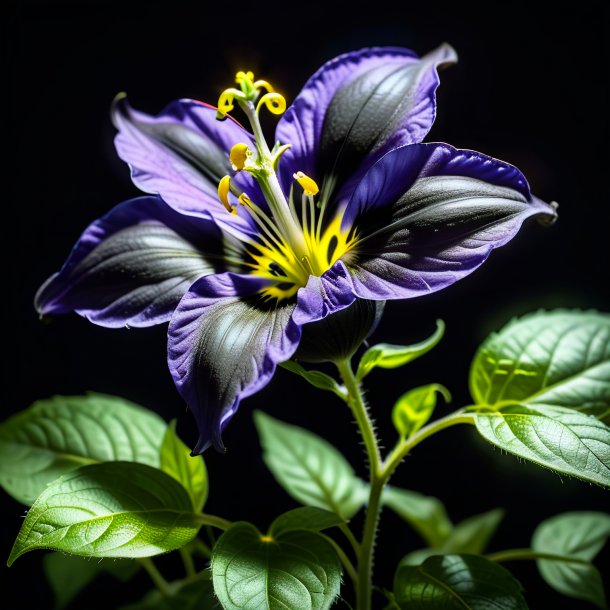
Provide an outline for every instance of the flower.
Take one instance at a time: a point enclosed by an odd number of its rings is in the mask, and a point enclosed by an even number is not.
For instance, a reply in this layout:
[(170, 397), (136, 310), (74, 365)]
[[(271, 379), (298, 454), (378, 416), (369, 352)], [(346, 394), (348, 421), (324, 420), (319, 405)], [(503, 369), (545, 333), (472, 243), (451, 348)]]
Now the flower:
[[(417, 297), (446, 287), (480, 267), (493, 249), (508, 242), (528, 217), (554, 220), (555, 209), (531, 195), (526, 179), (515, 167), (473, 151), (459, 150), (443, 143), (421, 143), (434, 121), (438, 68), (457, 60), (452, 47), (444, 45), (422, 58), (403, 48), (373, 48), (345, 54), (328, 62), (313, 75), (277, 124), (276, 144), (270, 151), (257, 118), (264, 108), (279, 115), (287, 108), (284, 98), (266, 81), (255, 81), (253, 73), (238, 72), (235, 87), (223, 91), (216, 108), (193, 100), (176, 100), (155, 117), (133, 110), (122, 95), (114, 104), (112, 116), (117, 129), (116, 146), (119, 156), (130, 165), (133, 182), (148, 195), (123, 202), (86, 229), (61, 270), (46, 281), (36, 295), (36, 306), (41, 315), (74, 312), (107, 327), (144, 327), (169, 321), (168, 362), (176, 387), (195, 415), (200, 435), (194, 454), (212, 445), (223, 450), (222, 432), (237, 410), (240, 400), (260, 390), (271, 379), (277, 364), (290, 358), (297, 349), (304, 325), (319, 321), (361, 299), (379, 301)], [(240, 106), (252, 125), (252, 134), (226, 113)]]

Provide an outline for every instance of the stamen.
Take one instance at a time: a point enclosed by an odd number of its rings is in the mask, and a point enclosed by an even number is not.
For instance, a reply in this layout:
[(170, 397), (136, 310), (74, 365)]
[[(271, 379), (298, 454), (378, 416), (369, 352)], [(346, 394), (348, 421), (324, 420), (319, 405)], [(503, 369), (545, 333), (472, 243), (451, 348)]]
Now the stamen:
[(238, 143), (233, 146), (230, 152), (230, 159), (232, 166), (235, 171), (240, 171), (244, 169), (249, 158), (253, 154), (247, 144), (242, 143)]
[(218, 185), (218, 195), (221, 202), (227, 210), (227, 211), (231, 213), (236, 214), (234, 207), (229, 203), (228, 195), (230, 190), (230, 176), (226, 175), (220, 181)]
[(319, 188), (316, 182), (311, 178), (306, 175), (303, 172), (299, 171), (292, 175), (293, 177), (300, 185), (303, 189), (306, 196), (314, 196), (318, 194)]
[(286, 100), (282, 95), (276, 92), (270, 92), (262, 96), (257, 105), (256, 110), (257, 115), (264, 104), (272, 114), (279, 115), (284, 113), (286, 109)]

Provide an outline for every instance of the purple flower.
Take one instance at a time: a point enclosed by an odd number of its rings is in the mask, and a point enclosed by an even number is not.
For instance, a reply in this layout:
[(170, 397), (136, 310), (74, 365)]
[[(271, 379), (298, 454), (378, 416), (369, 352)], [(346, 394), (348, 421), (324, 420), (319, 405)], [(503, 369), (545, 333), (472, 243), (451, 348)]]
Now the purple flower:
[(133, 182), (149, 195), (123, 202), (85, 230), (62, 269), (41, 287), (35, 299), (40, 314), (75, 312), (102, 326), (143, 326), (169, 322), (169, 366), (178, 390), (196, 416), (200, 437), (195, 454), (211, 445), (223, 450), (221, 434), (242, 399), (260, 390), (271, 378), (278, 363), (291, 358), (298, 346), (303, 327), (350, 306), (357, 298), (378, 301), (416, 297), (447, 287), (479, 267), (493, 249), (511, 240), (527, 217), (555, 218), (555, 209), (532, 196), (524, 176), (513, 166), (472, 151), (459, 150), (442, 143), (421, 143), (434, 121), (437, 68), (455, 61), (454, 49), (444, 45), (422, 58), (402, 48), (373, 48), (338, 56), (315, 73), (278, 123), (274, 148), (270, 151), (259, 128), (258, 113), (264, 107), (277, 114), (285, 110), (285, 101), (266, 81), (255, 81), (251, 73), (237, 73), (238, 88), (227, 89), (219, 99), (220, 119), (238, 103), (251, 122), (253, 134), (231, 119), (219, 122), (216, 108), (191, 100), (174, 101), (155, 118), (132, 109), (122, 97), (113, 108), (118, 155), (130, 165)]

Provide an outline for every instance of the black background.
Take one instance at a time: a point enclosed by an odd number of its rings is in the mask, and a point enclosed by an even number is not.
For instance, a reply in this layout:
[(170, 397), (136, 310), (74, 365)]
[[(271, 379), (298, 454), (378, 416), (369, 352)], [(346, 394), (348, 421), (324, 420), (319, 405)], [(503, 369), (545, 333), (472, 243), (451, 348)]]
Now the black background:
[[(531, 224), (473, 275), (444, 291), (425, 298), (390, 304), (374, 339), (396, 342), (419, 341), (433, 331), (435, 318), (445, 319), (448, 332), (438, 349), (400, 372), (380, 371), (369, 376), (369, 396), (381, 436), (388, 446), (394, 439), (389, 414), (394, 399), (411, 386), (440, 381), (452, 389), (455, 407), (467, 403), (467, 370), (479, 341), (513, 316), (539, 308), (570, 307), (608, 309), (608, 71), (608, 13), (601, 2), (575, 2), (570, 10), (536, 11), (531, 4), (455, 3), (447, 7), (434, 3), (395, 2), (341, 3), (329, 13), (330, 3), (251, 2), (246, 9), (235, 3), (169, 1), (162, 3), (5, 3), (2, 21), (4, 113), (2, 147), (8, 155), (2, 200), (5, 290), (3, 418), (42, 397), (94, 390), (121, 395), (154, 409), (167, 419), (178, 417), (181, 436), (194, 442), (194, 423), (174, 388), (165, 364), (165, 326), (144, 330), (106, 330), (72, 315), (40, 323), (31, 305), (35, 290), (48, 275), (58, 269), (83, 228), (115, 204), (138, 193), (113, 148), (108, 110), (115, 93), (126, 90), (135, 107), (154, 114), (173, 98), (192, 97), (214, 103), (237, 69), (249, 69), (276, 84), (291, 100), (309, 75), (323, 62), (341, 52), (375, 44), (398, 44), (424, 53), (446, 40), (456, 48), (461, 63), (442, 74), (437, 121), (428, 138), (478, 150), (518, 165), (539, 197), (560, 202), (560, 219), (551, 229)], [(491, 544), (493, 549), (526, 546), (538, 521), (564, 510), (607, 509), (609, 496), (603, 490), (520, 462), (485, 445), (470, 428), (443, 432), (415, 450), (392, 482), (442, 498), (454, 520), (498, 506), (508, 509), (505, 521)], [(312, 429), (336, 444), (364, 477), (362, 447), (346, 407), (330, 395), (324, 396), (282, 370), (265, 390), (245, 401), (226, 433), (227, 454), (205, 453), (212, 484), (207, 511), (233, 519), (251, 520), (263, 529), (275, 515), (295, 505), (264, 468), (251, 416), (254, 407)], [(9, 570), (0, 566), (0, 589), (10, 609), (51, 608), (50, 596), (41, 574), (41, 553), (30, 553)], [(393, 514), (385, 512), (377, 554), (376, 581), (389, 587), (396, 560), (421, 543)], [(138, 598), (149, 585), (144, 574), (127, 586), (103, 578), (73, 608), (112, 608)], [(531, 609), (593, 607), (557, 596), (541, 581), (532, 564), (510, 565), (525, 585)], [(3, 494), (0, 558), (7, 557), (25, 510)], [(172, 561), (161, 557), (159, 564), (172, 574)]]

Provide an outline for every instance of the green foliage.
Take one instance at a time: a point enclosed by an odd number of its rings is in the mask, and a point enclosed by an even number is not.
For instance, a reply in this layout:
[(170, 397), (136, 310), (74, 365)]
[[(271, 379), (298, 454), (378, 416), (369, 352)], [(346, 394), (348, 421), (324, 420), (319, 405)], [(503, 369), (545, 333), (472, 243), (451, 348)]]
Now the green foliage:
[(505, 405), (517, 403), (540, 410), (546, 407), (564, 407), (593, 415), (610, 424), (610, 315), (601, 313), (558, 310), (550, 312), (536, 312), (513, 321), (496, 334), (492, 334), (480, 347), (471, 366), (470, 377), (471, 393), (477, 405), (490, 405), (499, 409)]
[(319, 389), (332, 392), (344, 401), (348, 398), (345, 388), (337, 383), (332, 377), (320, 371), (314, 370), (307, 370), (297, 362), (288, 360), (280, 364), (281, 367), (289, 371), (302, 377), (312, 385)]
[(214, 594), (212, 584), (209, 578), (199, 578), (194, 580), (170, 584), (171, 592), (170, 596), (165, 596), (158, 590), (151, 591), (136, 603), (124, 606), (119, 610), (223, 610)]
[(475, 422), (478, 431), (484, 438), (496, 446), (513, 454), (554, 470), (605, 486), (610, 487), (610, 428), (591, 416), (563, 407), (547, 407), (542, 411), (521, 405), (505, 406), (501, 411), (477, 413)]
[(451, 401), (451, 395), (445, 387), (439, 384), (431, 384), (412, 389), (402, 395), (395, 404), (392, 411), (392, 420), (395, 428), (402, 438), (407, 438), (415, 434), (430, 418), (436, 406), (437, 398), (437, 393), (441, 394), (447, 403)]
[(269, 535), (275, 538), (285, 533), (298, 530), (319, 531), (345, 523), (338, 515), (332, 512), (318, 508), (305, 506), (285, 512), (274, 520), (269, 529)]
[(359, 382), (363, 379), (376, 367), (388, 369), (400, 367), (422, 356), (432, 349), (440, 342), (445, 330), (445, 326), (443, 320), (436, 320), (436, 331), (427, 339), (419, 343), (407, 346), (395, 345), (383, 343), (373, 346), (366, 351), (363, 355), (358, 366), (356, 376)]
[(186, 490), (170, 476), (150, 466), (128, 462), (108, 462), (100, 464), (84, 466), (61, 477), (45, 489), (28, 512), (8, 560), (9, 566), (21, 555), (32, 550), (46, 548), (82, 556), (131, 558), (150, 556), (180, 548), (195, 537), (200, 527), (200, 519), (193, 513), (191, 500)]
[(420, 566), (401, 565), (396, 572), (394, 584), (394, 597), (400, 608), (411, 610), (527, 610), (527, 605), (521, 594), (522, 588), (518, 581), (506, 570), (497, 564), (475, 555), (447, 555), (430, 557)]
[(567, 512), (546, 520), (539, 525), (532, 538), (532, 548), (535, 552), (562, 556), (566, 557), (567, 561), (539, 559), (537, 563), (541, 575), (550, 586), (566, 596), (589, 601), (601, 608), (606, 608), (603, 584), (599, 571), (590, 562), (596, 556), (610, 536), (610, 515), (597, 512)]
[(250, 523), (241, 522), (235, 524), (220, 537), (214, 548), (212, 563), (214, 590), (225, 610), (285, 610), (292, 607), (301, 610), (324, 610), (329, 609), (339, 592), (341, 577), (341, 566), (333, 547), (319, 534), (309, 531), (288, 531), (274, 537), (264, 536)]
[(176, 433), (176, 420), (173, 420), (167, 428), (161, 447), (160, 458), (161, 469), (179, 482), (189, 492), (195, 513), (201, 511), (208, 496), (208, 477), (205, 463), (202, 456), (191, 456), (190, 450), (179, 438)]
[(365, 483), (356, 477), (352, 468), (342, 455), (330, 444), (308, 430), (282, 422), (259, 411), (254, 416), (264, 453), (263, 457), (266, 464), (280, 485), (296, 500), (304, 505), (318, 507), (335, 513), (346, 520), (353, 516), (362, 506), (367, 494)]
[(0, 424), (0, 483), (11, 496), (25, 504), (31, 504), (50, 482), (62, 475), (83, 465), (109, 461), (132, 461), (155, 466), (159, 466), (159, 451), (166, 427), (165, 422), (157, 415), (121, 398), (97, 394), (89, 394), (85, 396), (59, 396), (35, 402), (31, 407)]
[(61, 610), (71, 602), (86, 586), (101, 574), (107, 573), (123, 581), (127, 581), (138, 571), (140, 566), (137, 562), (129, 560), (111, 559), (101, 561), (97, 559), (93, 560), (75, 556), (71, 556), (58, 553), (49, 553), (44, 558), (43, 564), (45, 575), (54, 595), (56, 609)]
[(479, 554), (485, 551), (491, 538), (497, 529), (504, 516), (504, 510), (497, 508), (486, 512), (468, 517), (456, 525), (442, 547), (443, 552), (457, 554)]
[(438, 554), (480, 554), (485, 551), (491, 538), (502, 520), (505, 512), (501, 509), (494, 509), (490, 511), (468, 517), (456, 525), (452, 526), (447, 536), (438, 544), (429, 543), (431, 547), (414, 551), (406, 555), (401, 561), (399, 565), (418, 565), (429, 557)]
[(480, 347), (471, 366), (470, 377), (471, 393), (476, 403), (474, 407), (476, 427), (483, 437), (502, 449), (551, 469), (610, 487), (610, 428), (601, 422), (610, 420), (610, 315), (600, 313), (558, 310), (551, 312), (537, 312), (513, 321), (498, 333), (490, 336)]
[(445, 508), (439, 499), (408, 490), (387, 486), (384, 490), (382, 497), (383, 504), (389, 507), (414, 528), (431, 547), (439, 549), (452, 531), (453, 526), (447, 515)]

